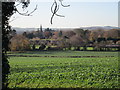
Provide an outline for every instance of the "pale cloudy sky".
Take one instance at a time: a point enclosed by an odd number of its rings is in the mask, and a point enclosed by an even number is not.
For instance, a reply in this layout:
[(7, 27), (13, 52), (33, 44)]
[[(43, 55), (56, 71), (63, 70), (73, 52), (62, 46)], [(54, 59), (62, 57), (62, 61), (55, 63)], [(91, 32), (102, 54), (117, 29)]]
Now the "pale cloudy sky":
[[(52, 15), (51, 10), (51, 6), (54, 0), (34, 0), (33, 2), (32, 0), (27, 10), (30, 11), (31, 11), (36, 7), (34, 6), (38, 5), (38, 7), (36, 11), (31, 15), (33, 16), (22, 16), (18, 14), (15, 14), (11, 17), (10, 22), (11, 20), (10, 25), (14, 27), (20, 27), (24, 28), (25, 27), (30, 28), (30, 27), (34, 28), (38, 28), (41, 25), (46, 28), (48, 27), (51, 28), (74, 28), (86, 26), (118, 26), (118, 2), (119, 0), (84, 0), (64, 0), (63, 4), (68, 5), (69, 3), (70, 7), (62, 7), (60, 6), (58, 13), (65, 16), (64, 18), (60, 17), (54, 16), (53, 20), (53, 24), (51, 26), (50, 21), (50, 19)], [(18, 7), (18, 10), (22, 12), (22, 11), (21, 7)]]

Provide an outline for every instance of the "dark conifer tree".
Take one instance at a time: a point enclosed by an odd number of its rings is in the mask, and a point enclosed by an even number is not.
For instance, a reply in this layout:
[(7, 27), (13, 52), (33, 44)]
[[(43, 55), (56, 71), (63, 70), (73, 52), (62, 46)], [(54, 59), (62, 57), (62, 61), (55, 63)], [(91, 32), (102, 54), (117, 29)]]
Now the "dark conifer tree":
[(9, 70), (10, 68), (6, 53), (7, 50), (9, 50), (8, 43), (9, 45), (9, 40), (8, 35), (11, 30), (11, 26), (10, 28), (9, 23), (8, 21), (11, 16), (12, 14), (13, 16), (14, 10), (14, 4), (16, 3), (12, 2), (2, 2), (2, 88), (5, 89), (7, 88), (8, 84), (7, 80), (8, 81), (7, 77), (8, 79), (8, 75), (10, 71)]

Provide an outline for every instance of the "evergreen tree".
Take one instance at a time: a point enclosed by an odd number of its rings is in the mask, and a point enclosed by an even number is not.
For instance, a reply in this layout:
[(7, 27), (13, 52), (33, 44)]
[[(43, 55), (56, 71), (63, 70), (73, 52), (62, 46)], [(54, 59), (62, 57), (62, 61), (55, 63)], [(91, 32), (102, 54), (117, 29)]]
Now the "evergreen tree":
[[(10, 66), (8, 61), (7, 52), (9, 49), (9, 42), (10, 44), (9, 38), (9, 34), (12, 30), (10, 25), (9, 24), (9, 20), (12, 15), (17, 12), (20, 14), (21, 14), (23, 13), (19, 13), (15, 5), (15, 2), (2, 2), (2, 89), (5, 89), (6, 90), (8, 85), (8, 75), (10, 72)], [(23, 6), (22, 4), (23, 8), (28, 7), (29, 2), (22, 2)], [(28, 16), (30, 15), (28, 14), (27, 14)]]
[(12, 14), (13, 16), (14, 10), (14, 4), (16, 3), (12, 2), (2, 2), (2, 88), (5, 89), (6, 89), (8, 85), (7, 80), (8, 82), (8, 75), (10, 71), (9, 70), (10, 68), (6, 53), (7, 50), (9, 50), (8, 43), (9, 45), (9, 40), (8, 35), (11, 30), (11, 26), (10, 28), (8, 21), (11, 16)]

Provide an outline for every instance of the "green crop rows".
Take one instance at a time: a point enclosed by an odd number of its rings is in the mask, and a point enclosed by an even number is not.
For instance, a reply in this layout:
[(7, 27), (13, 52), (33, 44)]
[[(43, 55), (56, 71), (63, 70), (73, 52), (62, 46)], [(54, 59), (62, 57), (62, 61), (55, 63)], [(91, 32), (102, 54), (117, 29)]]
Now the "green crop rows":
[(11, 57), (9, 61), (10, 62), (11, 70), (10, 68), (11, 73), (9, 75), (9, 88), (120, 88), (120, 87), (118, 84), (118, 74), (119, 76), (118, 67), (118, 58), (116, 55), (115, 57), (103, 58), (58, 58), (40, 57)]

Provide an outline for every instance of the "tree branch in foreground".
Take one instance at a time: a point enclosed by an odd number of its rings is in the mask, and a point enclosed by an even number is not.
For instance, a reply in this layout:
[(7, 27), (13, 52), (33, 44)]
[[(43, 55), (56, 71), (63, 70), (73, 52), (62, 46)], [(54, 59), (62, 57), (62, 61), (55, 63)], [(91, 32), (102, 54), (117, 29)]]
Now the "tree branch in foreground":
[[(57, 0), (54, 0), (52, 7), (51, 5), (51, 10), (52, 14), (50, 22), (52, 25), (52, 22), (54, 15), (61, 17), (65, 17), (65, 16), (57, 14), (58, 9), (59, 11), (59, 6), (56, 1)], [(62, 1), (64, 0), (60, 0), (58, 1), (62, 4), (60, 5), (64, 7), (69, 7), (71, 5), (63, 5)], [(54, 11), (53, 9), (54, 7)]]

